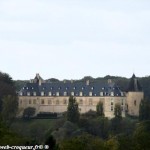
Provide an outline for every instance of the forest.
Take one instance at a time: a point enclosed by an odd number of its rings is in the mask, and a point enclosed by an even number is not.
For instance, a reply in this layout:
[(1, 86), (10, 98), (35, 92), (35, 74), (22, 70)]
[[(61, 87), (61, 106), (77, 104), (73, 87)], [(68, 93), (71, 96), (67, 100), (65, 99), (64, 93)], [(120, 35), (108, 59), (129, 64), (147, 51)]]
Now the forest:
[[(97, 111), (90, 111), (84, 114), (79, 114), (78, 104), (74, 97), (69, 97), (69, 102), (67, 111), (60, 118), (54, 119), (35, 119), (28, 117), (16, 118), (18, 111), (18, 97), (16, 93), (20, 88), (24, 84), (29, 81), (14, 81), (8, 74), (0, 72), (0, 145), (48, 145), (50, 150), (95, 150), (99, 149), (104, 150), (150, 150), (150, 100), (149, 95), (150, 81), (150, 77), (138, 78), (141, 84), (145, 93), (145, 97), (140, 106), (140, 113), (139, 117), (133, 117), (127, 115), (124, 119), (120, 114), (120, 108), (116, 106), (115, 111), (115, 117), (111, 119), (106, 118), (103, 113), (103, 108), (102, 104), (97, 104)], [(106, 81), (111, 78), (114, 81), (123, 89), (126, 90), (128, 83), (129, 79), (121, 77), (107, 76), (103, 78), (93, 78), (89, 76), (75, 82), (83, 82), (88, 79), (92, 81), (99, 80)], [(58, 82), (58, 80), (53, 78), (48, 80), (48, 82)]]

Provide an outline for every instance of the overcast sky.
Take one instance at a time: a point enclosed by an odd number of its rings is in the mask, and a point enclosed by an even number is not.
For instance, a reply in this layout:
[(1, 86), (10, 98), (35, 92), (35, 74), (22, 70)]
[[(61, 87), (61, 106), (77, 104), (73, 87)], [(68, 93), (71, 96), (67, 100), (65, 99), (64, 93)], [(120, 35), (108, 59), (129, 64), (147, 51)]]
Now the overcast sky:
[(8, 73), (14, 79), (27, 79), (34, 78), (35, 74), (38, 73), (45, 79), (49, 78), (68, 79), (79, 79), (85, 76), (102, 77), (109, 74), (118, 76), (131, 77), (134, 72), (138, 77), (150, 75), (150, 0), (0, 0), (0, 71)]

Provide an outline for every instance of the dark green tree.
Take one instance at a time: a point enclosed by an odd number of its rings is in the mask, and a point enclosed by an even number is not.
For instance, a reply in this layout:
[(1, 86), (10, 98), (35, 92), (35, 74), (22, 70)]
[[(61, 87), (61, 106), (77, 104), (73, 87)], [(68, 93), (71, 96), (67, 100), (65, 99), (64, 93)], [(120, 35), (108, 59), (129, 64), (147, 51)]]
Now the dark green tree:
[(150, 120), (150, 100), (149, 102), (148, 98), (144, 98), (146, 99), (141, 100), (139, 111), (139, 120), (141, 121), (146, 120)]
[(77, 103), (75, 98), (72, 96), (69, 97), (69, 102), (67, 110), (67, 120), (73, 122), (73, 123), (77, 123), (79, 119), (80, 116), (78, 107), (78, 103)]
[(23, 118), (30, 119), (35, 113), (35, 108), (33, 107), (29, 107), (25, 109), (24, 108), (23, 117)]
[(96, 107), (97, 114), (100, 116), (104, 116), (104, 112), (103, 103), (101, 102), (99, 102)]
[(18, 108), (18, 98), (17, 96), (13, 96), (9, 95), (4, 97), (3, 96), (2, 105), (3, 103), (2, 108), (2, 113), (1, 111), (3, 121), (8, 125), (11, 123), (16, 116)]
[(2, 105), (3, 101), (2, 101), (5, 95), (6, 96), (11, 95), (12, 96), (16, 96), (16, 91), (13, 80), (12, 79), (8, 74), (0, 72), (0, 114), (2, 110)]

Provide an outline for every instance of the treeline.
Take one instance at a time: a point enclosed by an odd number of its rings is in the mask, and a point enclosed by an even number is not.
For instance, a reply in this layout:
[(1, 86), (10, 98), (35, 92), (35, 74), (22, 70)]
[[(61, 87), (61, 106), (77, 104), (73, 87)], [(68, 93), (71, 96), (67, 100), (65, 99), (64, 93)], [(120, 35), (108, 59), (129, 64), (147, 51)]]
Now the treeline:
[[(130, 79), (129, 78), (114, 76), (106, 75), (108, 76), (102, 77), (94, 78), (90, 76), (87, 76), (80, 80), (74, 80), (74, 82), (86, 82), (86, 80), (90, 80), (92, 82), (100, 81), (103, 82), (107, 82), (108, 80), (109, 79), (110, 79), (116, 83), (123, 91), (126, 91), (128, 87), (129, 81)], [(150, 76), (146, 76), (148, 77), (142, 77), (138, 78), (139, 81), (141, 85), (144, 92), (145, 97), (146, 97), (150, 98)], [(15, 86), (18, 92), (25, 84), (26, 83), (30, 81), (25, 80), (16, 80), (18, 81), (14, 81), (15, 85)], [(53, 78), (45, 80), (48, 82), (61, 82), (57, 79)], [(65, 80), (66, 82), (70, 82), (70, 80)]]

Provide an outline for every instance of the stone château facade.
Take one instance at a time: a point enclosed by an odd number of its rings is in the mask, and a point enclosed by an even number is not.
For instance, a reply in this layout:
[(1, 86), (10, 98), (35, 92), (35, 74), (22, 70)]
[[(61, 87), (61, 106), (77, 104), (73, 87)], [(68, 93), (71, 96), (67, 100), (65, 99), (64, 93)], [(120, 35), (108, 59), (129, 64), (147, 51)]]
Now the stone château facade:
[(137, 78), (133, 75), (130, 81), (128, 90), (127, 92), (123, 91), (114, 83), (110, 80), (109, 79), (107, 83), (101, 82), (90, 82), (88, 79), (85, 83), (83, 82), (69, 81), (71, 82), (65, 81), (51, 82), (47, 82), (42, 79), (39, 74), (36, 74), (36, 77), (28, 83), (23, 87), (22, 88), (19, 93), (19, 109), (22, 113), (24, 109), (28, 107), (34, 107), (36, 110), (36, 114), (45, 112), (60, 113), (67, 111), (69, 96), (74, 96), (76, 99), (79, 105), (79, 109), (80, 113), (85, 113), (89, 111), (89, 110), (93, 110), (96, 111), (96, 105), (100, 100), (103, 104), (105, 117), (112, 118), (114, 117), (114, 110), (115, 104), (120, 104), (121, 106), (122, 112), (122, 116), (125, 117), (126, 112), (130, 115), (134, 116), (138, 116), (139, 114), (139, 105), (144, 96), (144, 94)]

